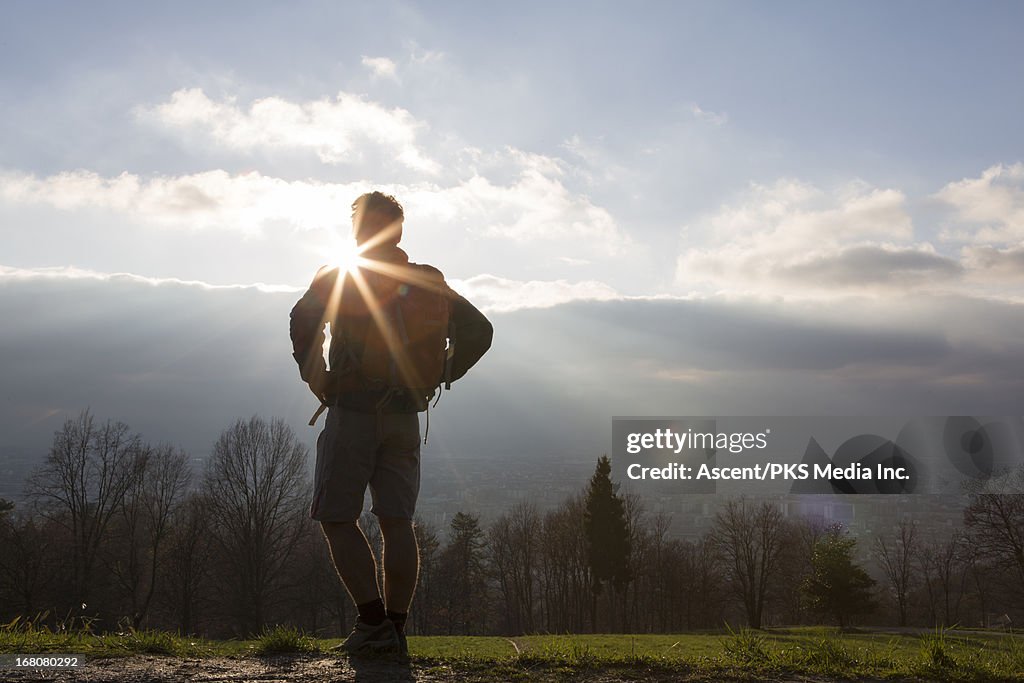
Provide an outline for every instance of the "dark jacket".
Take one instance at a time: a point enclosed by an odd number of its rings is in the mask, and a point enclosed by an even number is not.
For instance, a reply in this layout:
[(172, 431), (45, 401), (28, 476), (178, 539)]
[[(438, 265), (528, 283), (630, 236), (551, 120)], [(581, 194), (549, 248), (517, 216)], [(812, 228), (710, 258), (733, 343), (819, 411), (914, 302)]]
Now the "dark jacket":
[(331, 343), (329, 353), (332, 368), (344, 367), (342, 360), (348, 351), (336, 327), (341, 319), (359, 324), (373, 324), (369, 300), (379, 299), (376, 293), (394, 291), (396, 282), (429, 281), (433, 287), (439, 285), (450, 299), (450, 313), (456, 340), (451, 367), (451, 382), (461, 378), (490, 348), (493, 329), (486, 317), (468, 301), (445, 284), (441, 272), (428, 265), (409, 263), (407, 254), (395, 245), (363, 254), (369, 265), (360, 267), (360, 283), (354, 282), (352, 274), (325, 267), (318, 272), (309, 288), (291, 310), (290, 332), (294, 357), (299, 366), (301, 378), (309, 384), (322, 376), (329, 376), (330, 403), (355, 410), (371, 412), (379, 408), (386, 412), (416, 412), (422, 409), (422, 400), (402, 393), (391, 395), (383, 405), (378, 405), (387, 390), (367, 388), (357, 373), (328, 373), (322, 350), (325, 339), (324, 326), (331, 325)]

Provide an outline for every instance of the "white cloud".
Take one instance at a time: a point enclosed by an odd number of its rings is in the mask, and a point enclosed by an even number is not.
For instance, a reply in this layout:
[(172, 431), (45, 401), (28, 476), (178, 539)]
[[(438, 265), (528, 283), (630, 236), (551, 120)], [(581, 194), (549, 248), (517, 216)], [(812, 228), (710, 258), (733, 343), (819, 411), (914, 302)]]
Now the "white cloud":
[(973, 278), (981, 282), (989, 282), (997, 285), (1009, 281), (1024, 282), (1024, 246), (1017, 246), (1005, 248), (1000, 248), (989, 245), (966, 246), (962, 251), (962, 258), (965, 265), (970, 269)]
[(172, 285), (194, 287), (204, 290), (253, 290), (265, 293), (297, 293), (304, 290), (293, 286), (261, 283), (218, 285), (196, 280), (187, 280), (176, 278), (155, 278), (126, 272), (106, 273), (69, 266), (38, 268), (16, 268), (0, 265), (0, 281), (79, 280), (88, 280), (100, 282), (126, 282), (153, 286)]
[(422, 49), (417, 44), (413, 43), (409, 45), (410, 49), (410, 60), (412, 64), (421, 65), (436, 64), (443, 61), (447, 55), (443, 51)]
[(722, 126), (728, 122), (728, 118), (727, 114), (704, 109), (695, 103), (690, 104), (690, 112), (696, 119), (710, 123), (716, 126)]
[(1005, 244), (1024, 240), (1024, 163), (1019, 162), (1008, 166), (996, 165), (987, 169), (977, 178), (968, 178), (947, 184), (934, 196), (942, 202), (952, 207), (959, 222), (971, 226), (970, 229), (948, 230), (942, 235), (947, 239), (984, 244)]
[(511, 167), (518, 170), (518, 176), (509, 184), (496, 184), (486, 177), (476, 175), (443, 192), (447, 206), (457, 214), (474, 217), (486, 235), (506, 238), (518, 242), (546, 242), (559, 239), (574, 241), (588, 251), (596, 251), (605, 255), (614, 255), (631, 245), (631, 239), (621, 231), (612, 215), (605, 209), (595, 204), (586, 196), (572, 192), (563, 182), (563, 162), (555, 158), (511, 149), (507, 151)]
[(770, 186), (754, 185), (738, 204), (727, 206), (687, 229), (688, 235), (703, 227), (713, 245), (686, 248), (677, 261), (677, 281), (687, 286), (708, 286), (724, 291), (813, 296), (841, 289), (868, 290), (913, 286), (946, 286), (963, 271), (957, 260), (938, 254), (931, 244), (913, 242), (913, 227), (902, 191), (874, 188), (860, 182), (849, 183), (829, 193), (800, 181), (782, 180)]
[(272, 225), (304, 230), (348, 225), (350, 203), (357, 195), (375, 188), (396, 195), (418, 222), (432, 221), (435, 226), (456, 226), (486, 237), (524, 242), (568, 240), (582, 253), (614, 254), (629, 244), (629, 238), (619, 231), (611, 215), (582, 195), (572, 194), (561, 181), (557, 160), (512, 151), (508, 164), (520, 175), (509, 184), (497, 184), (478, 174), (448, 187), (429, 183), (406, 185), (372, 185), (365, 181), (338, 184), (306, 180), (289, 181), (253, 172), (233, 175), (223, 169), (179, 176), (144, 177), (127, 173), (108, 178), (90, 171), (70, 171), (44, 177), (20, 173), (0, 173), (0, 202), (9, 204), (46, 205), (64, 211), (97, 209), (120, 213), (139, 223), (183, 229), (221, 229), (256, 236)]
[[(396, 195), (421, 227), (450, 237), (469, 237), (466, 248), (503, 241), (512, 242), (518, 251), (544, 251), (543, 262), (552, 264), (561, 255), (576, 263), (618, 256), (635, 245), (607, 209), (580, 190), (584, 174), (579, 167), (560, 158), (513, 148), (477, 149), (466, 145), (453, 136), (440, 146), (436, 160), (427, 156), (417, 136), (426, 126), (402, 108), (388, 109), (358, 96), (342, 93), (334, 100), (296, 102), (270, 96), (244, 106), (232, 99), (213, 100), (200, 88), (176, 90), (163, 104), (137, 110), (139, 118), (180, 133), (196, 132), (223, 147), (241, 150), (307, 150), (332, 163), (357, 157), (371, 145), (383, 146), (412, 168), (429, 172), (400, 176), (387, 172), (386, 178), (401, 177), (401, 182), (379, 183), (365, 179), (380, 176), (363, 165), (354, 168), (353, 182), (332, 183), (309, 179), (285, 179), (256, 172), (234, 173), (221, 169), (179, 175), (122, 173), (108, 176), (81, 168), (44, 176), (0, 169), (0, 204), (49, 207), (65, 212), (104, 211), (124, 216), (131, 227), (152, 225), (180, 229), (214, 229), (259, 236), (270, 228), (303, 229), (332, 228), (348, 224), (348, 205), (360, 193), (376, 188)], [(442, 55), (422, 53), (422, 60), (437, 61)], [(443, 166), (444, 174), (432, 172)]]
[(104, 177), (90, 171), (72, 171), (41, 178), (32, 175), (8, 173), (0, 176), (0, 200), (10, 203), (43, 204), (67, 211), (95, 208), (123, 214), (145, 223), (188, 229), (217, 228), (255, 235), (268, 225), (276, 222), (302, 229), (311, 229), (348, 223), (348, 208), (353, 198), (368, 188), (365, 184), (331, 184), (308, 181), (287, 181), (254, 173), (231, 175), (221, 169), (189, 175), (144, 178), (127, 172), (115, 177)]
[(401, 164), (420, 172), (434, 174), (440, 170), (439, 164), (425, 154), (417, 143), (417, 134), (426, 126), (403, 108), (389, 109), (357, 95), (341, 92), (334, 100), (326, 99), (296, 103), (277, 97), (268, 97), (254, 101), (246, 111), (232, 100), (214, 102), (199, 88), (174, 91), (169, 102), (140, 110), (140, 116), (173, 130), (200, 130), (225, 147), (246, 151), (264, 149), (308, 149), (314, 151), (323, 162), (332, 164), (349, 163), (359, 160), (362, 146), (378, 146), (393, 154)]
[(913, 235), (912, 223), (905, 206), (905, 196), (898, 190), (872, 188), (860, 182), (847, 183), (830, 194), (810, 184), (783, 178), (771, 185), (754, 184), (738, 204), (724, 207), (705, 221), (715, 235), (738, 239), (753, 239), (772, 243), (783, 249), (873, 237), (904, 240)]
[(741, 199), (688, 226), (683, 234), (703, 237), (701, 244), (684, 248), (677, 261), (676, 283), (692, 289), (725, 293), (826, 299), (845, 294), (889, 295), (906, 290), (942, 292), (1019, 302), (1024, 293), (1024, 194), (1024, 164), (992, 166), (979, 177), (947, 184), (935, 197), (953, 208), (955, 220), (972, 225), (971, 230), (944, 233), (945, 240), (965, 242), (961, 249), (941, 252), (931, 242), (916, 240), (904, 193), (898, 190), (874, 188), (858, 181), (829, 191), (795, 180), (781, 180), (772, 185), (753, 185)]
[[(519, 281), (483, 274), (463, 280), (452, 279), (450, 285), (480, 308), (488, 312), (506, 312), (524, 309), (548, 308), (573, 301), (585, 300), (598, 301), (621, 299), (621, 295), (608, 285), (595, 281), (568, 282), (564, 280), (548, 281)], [(0, 265), (0, 281), (55, 281), (86, 280), (100, 282), (119, 282), (141, 284), (152, 286), (183, 286), (209, 290), (252, 290), (267, 293), (301, 293), (303, 288), (295, 286), (257, 282), (253, 283), (218, 285), (203, 281), (174, 278), (158, 278), (126, 272), (109, 273), (69, 266), (34, 268), (19, 268)]]
[(376, 57), (362, 56), (361, 61), (362, 65), (368, 68), (375, 78), (385, 78), (394, 80), (398, 80), (396, 63), (392, 59), (385, 57)]
[(569, 282), (565, 280), (547, 281), (519, 281), (483, 274), (464, 280), (453, 280), (451, 284), (459, 293), (465, 296), (481, 309), (490, 312), (505, 312), (529, 308), (547, 308), (577, 300), (611, 300), (621, 298), (618, 292), (604, 283), (593, 281)]

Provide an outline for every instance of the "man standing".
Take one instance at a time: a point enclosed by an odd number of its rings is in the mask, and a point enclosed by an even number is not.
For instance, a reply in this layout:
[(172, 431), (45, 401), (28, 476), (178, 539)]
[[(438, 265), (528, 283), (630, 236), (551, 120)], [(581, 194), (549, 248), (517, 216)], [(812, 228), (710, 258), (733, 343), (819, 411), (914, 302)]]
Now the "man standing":
[[(404, 627), (417, 582), (419, 559), (413, 519), (420, 481), (420, 437), (418, 412), (426, 409), (436, 389), (463, 376), (490, 347), (493, 329), (481, 312), (447, 286), (438, 269), (411, 263), (399, 247), (404, 217), (402, 206), (391, 196), (373, 192), (360, 196), (352, 205), (353, 234), (359, 251), (358, 263), (346, 269), (323, 267), (291, 312), (291, 337), (301, 376), (328, 411), (325, 427), (318, 438), (311, 517), (321, 523), (337, 572), (358, 609), (358, 622), (341, 647), (350, 654), (380, 651), (407, 652)], [(367, 486), (373, 499), (372, 511), (378, 518), (383, 540), (383, 594), (378, 584), (375, 557), (358, 523)], [(330, 371), (323, 358), (324, 326), (331, 328)]]

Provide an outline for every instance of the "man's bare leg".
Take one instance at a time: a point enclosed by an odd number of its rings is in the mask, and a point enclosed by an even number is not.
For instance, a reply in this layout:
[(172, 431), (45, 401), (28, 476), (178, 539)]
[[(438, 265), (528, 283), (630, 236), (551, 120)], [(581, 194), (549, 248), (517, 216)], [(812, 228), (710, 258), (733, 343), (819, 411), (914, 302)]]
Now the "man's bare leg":
[(346, 589), (357, 606), (380, 599), (381, 595), (377, 580), (377, 567), (372, 550), (358, 523), (354, 522), (322, 522), (321, 526), (329, 545), (334, 566)]
[(382, 518), (379, 522), (383, 540), (384, 598), (386, 607), (389, 612), (407, 614), (416, 588), (419, 567), (418, 545), (412, 520), (399, 518)]

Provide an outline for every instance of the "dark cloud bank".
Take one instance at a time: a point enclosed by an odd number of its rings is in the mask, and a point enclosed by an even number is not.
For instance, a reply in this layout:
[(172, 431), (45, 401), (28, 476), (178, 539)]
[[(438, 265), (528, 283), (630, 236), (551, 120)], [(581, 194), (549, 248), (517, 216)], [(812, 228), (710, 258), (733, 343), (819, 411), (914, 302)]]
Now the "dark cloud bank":
[[(728, 303), (714, 300), (632, 300), (585, 302), (492, 315), (496, 333), (493, 351), (431, 411), (430, 441), (424, 457), (502, 457), (513, 467), (516, 457), (595, 457), (609, 448), (611, 415), (837, 414), (842, 415), (1021, 414), (1024, 379), (1024, 306), (963, 298), (919, 298), (856, 306)], [(304, 425), (316, 405), (298, 379), (287, 335), (288, 311), (298, 295), (170, 284), (150, 285), (129, 279), (8, 279), (0, 282), (0, 448), (45, 452), (53, 432), (67, 416), (89, 406), (98, 417), (124, 420), (150, 440), (173, 442), (203, 457), (221, 430), (238, 418), (254, 414), (284, 416), (311, 446), (318, 431)]]

